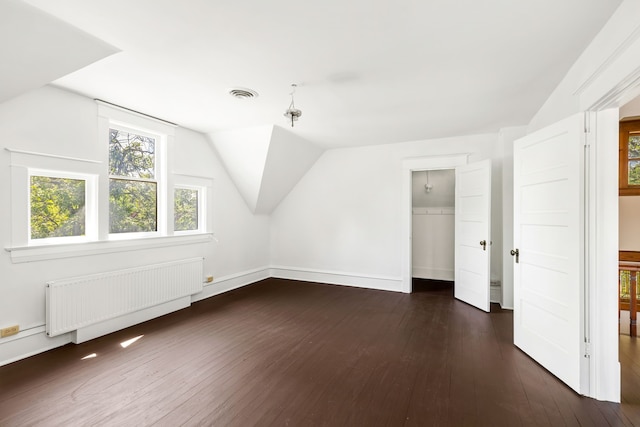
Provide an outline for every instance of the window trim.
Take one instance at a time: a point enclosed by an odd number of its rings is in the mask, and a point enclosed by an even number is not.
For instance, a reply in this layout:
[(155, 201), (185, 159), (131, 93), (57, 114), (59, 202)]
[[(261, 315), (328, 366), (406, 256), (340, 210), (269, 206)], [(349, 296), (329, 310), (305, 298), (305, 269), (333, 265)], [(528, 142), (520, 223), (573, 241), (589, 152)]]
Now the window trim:
[[(97, 226), (97, 186), (98, 176), (91, 174), (65, 171), (35, 168), (27, 168), (27, 186), (28, 190), (27, 201), (27, 246), (34, 246), (55, 245), (71, 243), (83, 243), (97, 240), (98, 233)], [(36, 239), (32, 239), (31, 224), (31, 177), (38, 176), (67, 179), (80, 180), (84, 181), (85, 185), (85, 234), (80, 236), (51, 237)]]
[[(85, 186), (85, 190), (90, 189), (90, 196), (85, 200), (85, 204), (93, 204), (94, 212), (98, 216), (98, 201), (97, 197), (101, 170), (103, 165), (101, 161), (61, 155), (4, 148), (10, 153), (11, 177), (10, 185), (11, 203), (11, 247), (38, 247), (44, 245), (37, 239), (30, 243), (30, 173), (37, 171), (55, 171), (56, 175), (73, 176), (84, 176), (92, 178), (93, 185)], [(94, 230), (85, 228), (85, 234), (94, 239), (99, 240), (96, 222)]]
[(628, 155), (628, 144), (629, 134), (636, 131), (640, 132), (640, 120), (638, 119), (633, 120), (621, 121), (619, 124), (619, 196), (635, 196), (640, 195), (640, 185), (628, 185), (628, 164), (629, 160)]
[[(56, 154), (5, 148), (10, 155), (11, 225), (10, 244), (4, 248), (10, 254), (11, 263), (19, 263), (68, 258), (205, 243), (217, 240), (213, 232), (212, 207), (214, 177), (196, 175), (174, 170), (171, 157), (177, 125), (134, 112), (96, 100), (98, 117), (97, 136), (93, 143), (87, 145), (84, 158), (66, 155), (64, 150)], [(130, 235), (120, 239), (109, 234), (109, 148), (108, 144), (109, 127), (122, 127), (153, 136), (163, 135), (161, 147), (161, 160), (156, 165), (164, 181), (164, 189), (159, 193), (158, 212), (158, 230), (150, 235), (146, 233), (117, 233)], [(30, 223), (29, 219), (30, 203), (30, 173), (38, 175), (37, 171), (55, 171), (56, 176), (90, 178), (91, 186), (85, 185), (85, 191), (91, 189), (84, 204), (93, 204), (95, 216), (93, 222), (85, 215), (85, 236), (91, 235), (91, 240), (65, 242), (59, 241), (41, 245), (42, 239), (35, 239), (34, 243), (30, 245)], [(202, 187), (199, 202), (202, 214), (199, 220), (199, 230), (175, 234), (173, 228), (173, 190), (174, 186), (183, 187)]]
[(172, 197), (174, 208), (175, 209), (175, 190), (182, 189), (193, 190), (197, 191), (197, 199), (198, 203), (197, 210), (197, 214), (198, 228), (194, 230), (176, 230), (175, 227), (175, 211), (174, 211), (172, 219), (172, 226), (174, 231), (174, 235), (184, 235), (206, 233), (206, 197), (207, 187), (200, 185), (177, 184), (173, 186)]
[(10, 254), (12, 263), (20, 263), (97, 255), (158, 248), (201, 243), (208, 243), (216, 240), (212, 232), (177, 236), (162, 236), (108, 241), (102, 240), (79, 243), (72, 243), (30, 246), (19, 246), (4, 248)]
[[(110, 186), (112, 180), (133, 181), (151, 183), (156, 185), (156, 231), (129, 232), (115, 233), (111, 232), (110, 214), (110, 210), (106, 212), (107, 218), (107, 236), (108, 240), (120, 240), (137, 239), (150, 237), (163, 236), (167, 236), (167, 215), (166, 211), (167, 201), (167, 189), (166, 158), (167, 148), (166, 150), (168, 135), (158, 131), (154, 131), (144, 127), (140, 127), (118, 120), (114, 120), (108, 119), (107, 144), (107, 151), (110, 144), (110, 129), (113, 129), (154, 139), (154, 178), (147, 178), (131, 177), (116, 175), (110, 175), (109, 166), (107, 170), (108, 192), (107, 198), (109, 201), (111, 195)], [(110, 164), (109, 152), (107, 152), (107, 164)]]
[[(171, 221), (168, 221), (170, 228), (170, 234), (179, 235), (184, 235), (200, 233), (209, 233), (215, 231), (213, 225), (210, 208), (213, 202), (213, 191), (214, 179), (211, 177), (196, 175), (174, 170), (170, 175), (172, 180), (171, 185), (172, 189), (169, 193), (169, 208), (167, 212)], [(174, 210), (175, 202), (174, 200), (175, 188), (180, 188), (199, 189), (199, 231), (175, 231), (174, 226)]]

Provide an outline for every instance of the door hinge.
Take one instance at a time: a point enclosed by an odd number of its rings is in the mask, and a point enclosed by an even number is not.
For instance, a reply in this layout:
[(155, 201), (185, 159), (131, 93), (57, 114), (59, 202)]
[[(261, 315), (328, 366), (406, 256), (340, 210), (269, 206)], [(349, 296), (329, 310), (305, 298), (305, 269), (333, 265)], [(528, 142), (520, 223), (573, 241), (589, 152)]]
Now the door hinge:
[(590, 133), (591, 131), (590, 121), (591, 115), (589, 112), (585, 112), (583, 117), (584, 119), (584, 133)]
[(591, 132), (591, 115), (589, 112), (585, 112), (583, 116), (583, 125), (584, 137), (583, 142), (585, 147), (590, 147), (590, 140), (589, 135)]
[(589, 342), (585, 342), (584, 351), (584, 357), (586, 358), (590, 358), (591, 354), (591, 347)]

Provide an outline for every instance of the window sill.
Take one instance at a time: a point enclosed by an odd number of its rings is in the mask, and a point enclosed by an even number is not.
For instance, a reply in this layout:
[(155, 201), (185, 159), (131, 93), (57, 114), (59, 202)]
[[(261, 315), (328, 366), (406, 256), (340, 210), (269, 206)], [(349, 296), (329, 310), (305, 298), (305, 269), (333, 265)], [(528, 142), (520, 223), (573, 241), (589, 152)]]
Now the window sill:
[(5, 248), (10, 254), (12, 263), (22, 263), (56, 259), (78, 257), (139, 250), (203, 243), (207, 243), (213, 241), (214, 237), (212, 233), (204, 233), (202, 234), (197, 234), (173, 236), (153, 237), (128, 240), (98, 241), (94, 242), (36, 246), (29, 246)]

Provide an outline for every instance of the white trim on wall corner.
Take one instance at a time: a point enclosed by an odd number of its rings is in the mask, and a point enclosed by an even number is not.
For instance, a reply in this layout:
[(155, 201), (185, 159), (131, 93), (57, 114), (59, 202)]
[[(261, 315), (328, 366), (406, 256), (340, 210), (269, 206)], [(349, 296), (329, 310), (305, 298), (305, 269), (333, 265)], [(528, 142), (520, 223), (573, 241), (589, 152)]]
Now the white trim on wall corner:
[(596, 80), (609, 69), (611, 68), (612, 64), (624, 55), (627, 55), (629, 49), (640, 37), (640, 24), (634, 30), (630, 32), (628, 36), (605, 58), (599, 66), (594, 69), (592, 73), (583, 78), (582, 82), (577, 86), (571, 95), (579, 95), (585, 91), (589, 86), (593, 85)]

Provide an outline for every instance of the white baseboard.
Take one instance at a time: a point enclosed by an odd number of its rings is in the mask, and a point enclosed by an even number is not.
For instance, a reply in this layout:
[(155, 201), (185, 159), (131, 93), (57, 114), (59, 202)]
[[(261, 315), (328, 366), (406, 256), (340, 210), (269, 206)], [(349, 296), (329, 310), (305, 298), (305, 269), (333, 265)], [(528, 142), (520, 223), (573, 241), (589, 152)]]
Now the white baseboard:
[(452, 281), (454, 280), (454, 269), (442, 269), (426, 267), (413, 266), (412, 271), (413, 277), (424, 279), (426, 279)]
[(240, 273), (224, 276), (219, 278), (215, 278), (213, 282), (205, 284), (202, 292), (191, 296), (192, 303), (198, 301), (254, 283), (271, 277), (269, 266)]
[(0, 366), (4, 365), (44, 352), (67, 344), (71, 342), (71, 333), (64, 334), (54, 337), (48, 337), (45, 332), (45, 327), (43, 325), (22, 331), (18, 334), (12, 337), (3, 338), (0, 347)]
[(402, 278), (365, 275), (360, 274), (339, 272), (315, 270), (300, 268), (280, 266), (273, 266), (271, 269), (271, 277), (287, 279), (322, 283), (372, 289), (398, 292), (402, 292)]

